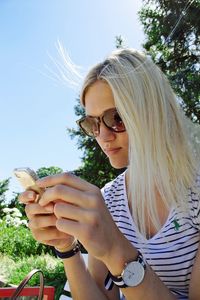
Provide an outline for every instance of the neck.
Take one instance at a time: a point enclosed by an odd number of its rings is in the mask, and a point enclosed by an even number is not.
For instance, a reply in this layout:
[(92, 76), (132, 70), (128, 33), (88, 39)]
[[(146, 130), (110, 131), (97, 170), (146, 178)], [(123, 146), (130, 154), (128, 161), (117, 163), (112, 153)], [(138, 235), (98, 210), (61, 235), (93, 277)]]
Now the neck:
[[(169, 210), (164, 203), (160, 194), (156, 186), (155, 188), (155, 195), (156, 207), (158, 215), (159, 222), (161, 226), (164, 224), (168, 216), (169, 212)], [(148, 220), (146, 229), (149, 234), (149, 237), (153, 236), (157, 231), (157, 230), (153, 225), (153, 224), (148, 215), (148, 201), (147, 204), (145, 208), (145, 219)], [(131, 196), (128, 191), (129, 182), (130, 174), (128, 168), (125, 174), (125, 180), (126, 188), (128, 199), (128, 203), (131, 214), (132, 214), (132, 205)]]

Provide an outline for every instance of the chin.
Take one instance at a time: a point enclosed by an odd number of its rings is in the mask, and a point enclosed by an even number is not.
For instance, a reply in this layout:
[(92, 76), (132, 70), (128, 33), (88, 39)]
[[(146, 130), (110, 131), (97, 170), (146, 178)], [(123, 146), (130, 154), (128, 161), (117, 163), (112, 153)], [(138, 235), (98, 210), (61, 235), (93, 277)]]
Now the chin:
[(128, 163), (122, 162), (116, 161), (118, 162), (110, 160), (110, 163), (113, 168), (118, 169), (123, 169), (127, 167)]

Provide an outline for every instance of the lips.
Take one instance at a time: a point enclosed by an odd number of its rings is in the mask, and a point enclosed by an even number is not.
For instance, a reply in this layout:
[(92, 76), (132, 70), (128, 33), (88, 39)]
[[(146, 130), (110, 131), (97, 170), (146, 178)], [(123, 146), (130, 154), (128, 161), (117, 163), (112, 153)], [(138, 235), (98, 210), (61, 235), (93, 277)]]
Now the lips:
[(121, 147), (117, 147), (119, 148), (114, 148), (104, 149), (105, 154), (108, 156), (113, 155), (117, 153), (121, 150)]

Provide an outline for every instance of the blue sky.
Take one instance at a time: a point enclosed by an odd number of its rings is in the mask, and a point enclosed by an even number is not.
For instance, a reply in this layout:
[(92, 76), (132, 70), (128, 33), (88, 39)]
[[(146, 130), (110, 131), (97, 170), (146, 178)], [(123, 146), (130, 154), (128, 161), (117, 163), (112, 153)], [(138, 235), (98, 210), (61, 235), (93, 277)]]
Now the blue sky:
[[(1, 106), (0, 115), (0, 139), (1, 143), (0, 162), (0, 180), (13, 176), (11, 171), (16, 167), (28, 166), (37, 169), (41, 167), (58, 166), (66, 170), (72, 170), (80, 166), (81, 152), (77, 150), (76, 141), (72, 141), (66, 133), (66, 127), (76, 127), (75, 123), (76, 117), (74, 113), (75, 100), (78, 96), (78, 90), (72, 89), (68, 86), (51, 78), (49, 69), (58, 72), (49, 56), (58, 59), (58, 54), (56, 48), (58, 38), (67, 50), (74, 63), (83, 67), (83, 71), (102, 59), (115, 48), (115, 35), (122, 35), (125, 39), (127, 45), (134, 48), (141, 49), (144, 38), (143, 30), (138, 18), (137, 13), (142, 4), (142, 0), (103, 0), (99, 1), (85, 0), (0, 0), (0, 64), (1, 68), (0, 79), (0, 102)], [(17, 182), (12, 178), (11, 189), (16, 192), (21, 190)]]

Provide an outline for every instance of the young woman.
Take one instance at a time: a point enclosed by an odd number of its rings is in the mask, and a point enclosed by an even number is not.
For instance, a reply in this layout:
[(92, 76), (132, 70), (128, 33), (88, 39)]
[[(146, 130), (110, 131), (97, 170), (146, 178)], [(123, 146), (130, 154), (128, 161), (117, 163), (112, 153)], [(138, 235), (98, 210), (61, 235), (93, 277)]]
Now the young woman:
[[(116, 168), (127, 167), (126, 171), (104, 187), (101, 191), (95, 186), (69, 173), (46, 177), (36, 183), (41, 187), (47, 188), (38, 203), (33, 202), (36, 196), (32, 191), (25, 191), (19, 198), (26, 204), (26, 211), (33, 236), (42, 243), (54, 246), (57, 254), (63, 261), (72, 294), (74, 300), (119, 300), (121, 291), (125, 300), (160, 300), (185, 299), (196, 300), (200, 299), (200, 252), (199, 248), (200, 212), (198, 164), (193, 155), (185, 131), (176, 98), (166, 78), (157, 66), (145, 55), (132, 49), (116, 50), (103, 62), (93, 67), (85, 78), (81, 95), (81, 102), (85, 109), (86, 116), (77, 122), (85, 133), (94, 137), (109, 159), (112, 166)], [(89, 264), (87, 269), (80, 254), (78, 240), (83, 244), (89, 254)]]

